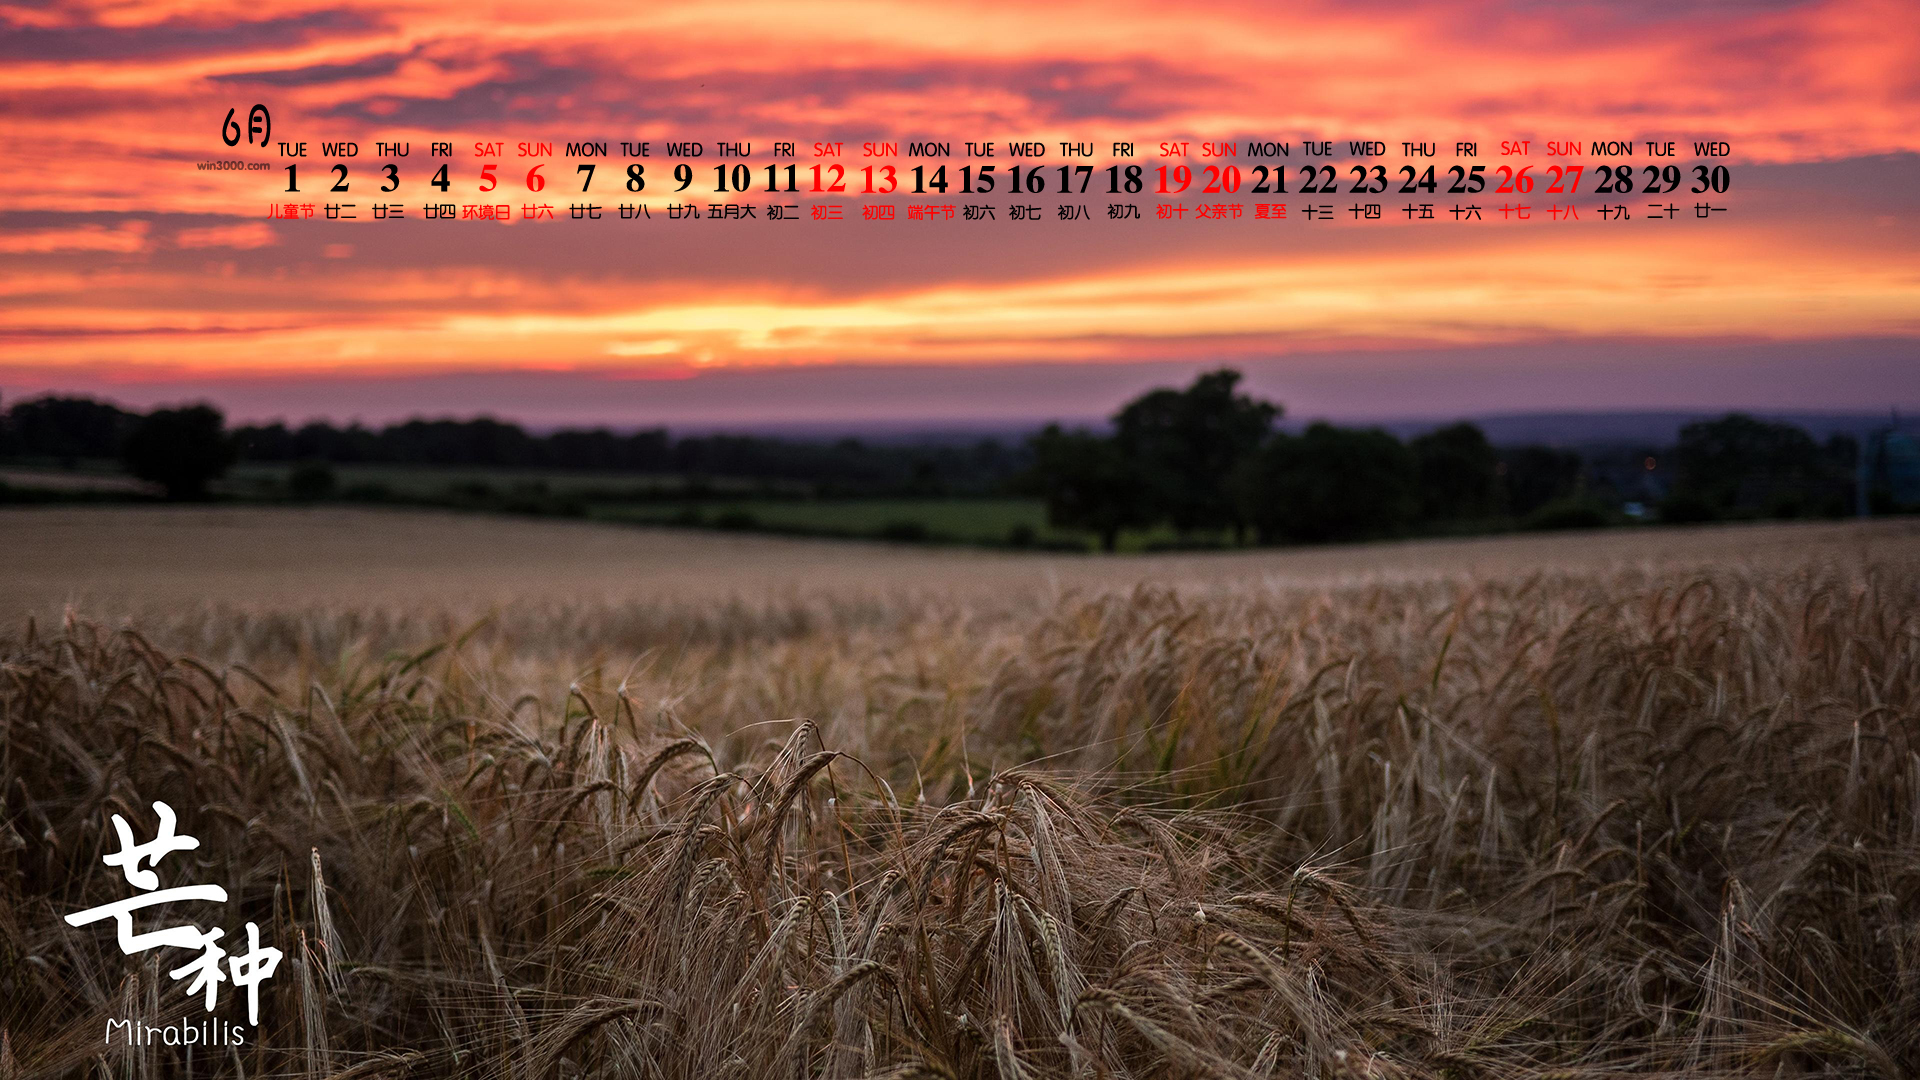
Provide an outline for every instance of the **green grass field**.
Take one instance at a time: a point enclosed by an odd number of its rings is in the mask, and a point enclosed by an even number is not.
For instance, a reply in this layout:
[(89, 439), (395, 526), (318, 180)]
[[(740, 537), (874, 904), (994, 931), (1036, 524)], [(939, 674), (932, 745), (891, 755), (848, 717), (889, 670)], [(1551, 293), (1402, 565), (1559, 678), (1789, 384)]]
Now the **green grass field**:
[[(672, 474), (594, 472), (522, 468), (371, 464), (330, 466), (342, 491), (376, 485), (401, 498), (436, 498), (459, 486), (485, 485), (503, 492), (536, 487), (558, 494), (586, 493), (613, 490), (669, 491), (683, 489), (691, 482), (687, 476)], [(293, 467), (279, 463), (242, 463), (232, 468), (216, 489), (235, 495), (256, 496), (281, 492)], [(752, 491), (764, 486), (760, 483), (726, 478), (706, 479), (706, 487), (724, 491)]]
[(600, 520), (656, 524), (701, 524), (720, 527), (755, 528), (833, 535), (875, 536), (882, 535), (977, 543), (1006, 543), (1023, 525), (1034, 539), (1066, 543), (1084, 542), (1084, 534), (1049, 527), (1043, 503), (1028, 499), (880, 499), (758, 499), (593, 506), (590, 516)]
[[(1098, 539), (1088, 531), (1051, 526), (1042, 500), (1026, 498), (885, 498), (805, 499), (752, 498), (679, 502), (597, 504), (590, 507), (588, 517), (611, 522), (679, 525), (799, 533), (804, 534), (972, 544), (1094, 548)], [(1123, 532), (1119, 546), (1122, 551), (1141, 551), (1176, 545), (1181, 540), (1171, 528)]]
[[(681, 474), (622, 473), (488, 467), (449, 467), (381, 464), (330, 465), (335, 481), (333, 499), (356, 503), (408, 503), (586, 517), (597, 521), (916, 542), (1090, 550), (1098, 545), (1094, 533), (1050, 526), (1042, 500), (1016, 497), (807, 497), (805, 484), (728, 478), (696, 478)], [(147, 489), (114, 470), (114, 463), (88, 461), (71, 470), (49, 464), (17, 473), (16, 486), (67, 489), (111, 485), (139, 494)], [(284, 501), (293, 467), (281, 463), (241, 463), (213, 486), (223, 499)], [(1119, 550), (1134, 552), (1183, 546), (1183, 539), (1168, 527), (1123, 532)], [(1223, 545), (1227, 537), (1184, 537), (1184, 546)]]

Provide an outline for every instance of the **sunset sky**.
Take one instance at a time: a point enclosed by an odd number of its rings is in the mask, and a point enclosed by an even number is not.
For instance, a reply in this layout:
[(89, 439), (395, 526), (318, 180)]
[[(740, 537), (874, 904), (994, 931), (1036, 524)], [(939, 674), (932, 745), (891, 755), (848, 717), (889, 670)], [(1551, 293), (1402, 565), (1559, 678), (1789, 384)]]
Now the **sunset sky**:
[[(1870, 410), (1920, 406), (1920, 8), (1911, 0), (1558, 3), (1506, 0), (1440, 2), (1133, 4), (266, 2), (0, 2), (0, 140), (8, 161), (0, 214), (0, 396), (79, 391), (139, 406), (204, 397), (247, 419), (493, 412), (538, 424), (938, 423), (1098, 416), (1140, 388), (1227, 362), (1295, 413), (1377, 418), (1588, 409)], [(848, 222), (669, 222), (666, 139), (706, 142), (692, 194), (708, 202), (716, 141), (750, 141), (759, 178), (774, 140), (811, 144), (843, 140), (856, 176), (861, 141), (982, 140), (1032, 140), (1088, 143), (1136, 142), (1150, 171), (1161, 141), (1271, 140), (1299, 141), (1385, 139), (1394, 172), (1401, 140), (1438, 141), (1443, 172), (1456, 141), (1478, 140), (1482, 164), (1547, 166), (1545, 140), (1635, 139), (1676, 140), (1689, 173), (1693, 139), (1729, 142), (1727, 213), (1696, 221), (1693, 195), (1625, 197), (1633, 222), (1599, 222), (1583, 194), (1580, 220), (1516, 222), (1407, 222), (1390, 194), (1383, 222), (1161, 221), (1143, 194), (1144, 221), (1106, 221), (1104, 190), (1086, 196), (1096, 220), (1035, 222), (906, 222), (911, 197), (849, 199)], [(424, 221), (430, 140), (454, 142), (452, 202), (477, 202), (475, 141), (506, 140), (501, 203), (528, 203), (514, 141), (611, 140), (595, 191), (607, 219), (499, 224)], [(301, 196), (288, 196), (279, 155), (219, 141), (227, 109), (271, 108), (274, 141), (307, 140)], [(619, 140), (653, 140), (647, 222), (618, 221)], [(374, 222), (378, 140), (402, 141), (404, 222)], [(269, 203), (351, 198), (362, 221), (266, 221)], [(328, 196), (320, 140), (358, 140), (352, 195)], [(574, 163), (554, 155), (545, 200), (565, 210)], [(272, 163), (269, 172), (206, 172), (196, 163), (231, 157)], [(897, 203), (902, 221), (858, 221), (872, 201)], [(1498, 142), (1526, 138), (1535, 149), (1524, 161), (1502, 161)], [(1678, 221), (1645, 220), (1648, 201), (1678, 203)]]

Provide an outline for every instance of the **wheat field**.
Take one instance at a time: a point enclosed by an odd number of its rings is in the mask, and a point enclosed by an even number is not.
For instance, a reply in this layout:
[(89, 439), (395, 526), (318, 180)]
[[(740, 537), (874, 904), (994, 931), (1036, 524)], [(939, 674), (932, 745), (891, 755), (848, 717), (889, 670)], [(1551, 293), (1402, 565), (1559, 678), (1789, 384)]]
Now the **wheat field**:
[[(1249, 553), (1109, 558), (995, 554), (416, 514), (202, 510), (65, 510), (0, 513), (0, 1077), (120, 1076), (840, 1078), (1914, 1076), (1920, 1054), (1920, 527), (1896, 523), (1664, 530)], [(108, 1017), (160, 1023), (202, 1014), (155, 953), (123, 958), (110, 933), (68, 927), (61, 915), (118, 897), (109, 813), (149, 822), (152, 801), (168, 801), (202, 843), (190, 866), (287, 953), (244, 1047), (103, 1047)]]

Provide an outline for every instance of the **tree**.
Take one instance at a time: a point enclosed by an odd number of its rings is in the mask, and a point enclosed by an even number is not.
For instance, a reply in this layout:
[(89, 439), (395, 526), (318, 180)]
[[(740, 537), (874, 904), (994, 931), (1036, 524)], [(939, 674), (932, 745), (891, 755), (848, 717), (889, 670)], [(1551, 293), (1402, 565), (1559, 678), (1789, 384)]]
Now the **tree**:
[(491, 466), (510, 466), (530, 463), (535, 460), (531, 437), (518, 425), (500, 421), (488, 415), (469, 420), (439, 419), (414, 419), (384, 429), (382, 436), (397, 460), (406, 463), (431, 464), (447, 462)]
[(122, 441), (139, 417), (110, 404), (90, 399), (48, 396), (16, 402), (6, 411), (0, 441), (8, 455), (54, 458), (70, 464), (82, 458), (118, 458)]
[(1149, 526), (1155, 519), (1136, 476), (1114, 440), (1082, 431), (1067, 432), (1052, 423), (1030, 442), (1034, 460), (1023, 485), (1046, 500), (1049, 522), (1057, 527), (1086, 529), (1098, 534), (1103, 550), (1115, 551), (1119, 532), (1124, 528)]
[(1677, 473), (1673, 491), (1674, 504), (1695, 504), (1717, 516), (1760, 512), (1793, 517), (1823, 502), (1835, 479), (1820, 446), (1804, 430), (1789, 424), (1764, 421), (1745, 414), (1733, 413), (1714, 420), (1695, 422), (1683, 427), (1673, 455)]
[(1499, 511), (1499, 456), (1480, 428), (1469, 422), (1459, 422), (1416, 437), (1407, 444), (1416, 464), (1421, 518), (1430, 521), (1477, 521), (1494, 517)]
[(1417, 511), (1415, 462), (1406, 447), (1389, 433), (1379, 429), (1354, 430), (1315, 422), (1300, 437), (1282, 433), (1273, 437), (1242, 471), (1239, 485), (1244, 515), (1264, 541), (1326, 542), (1392, 535), (1407, 528)]
[(1232, 477), (1259, 448), (1282, 413), (1279, 406), (1236, 392), (1241, 373), (1223, 369), (1200, 375), (1186, 390), (1156, 389), (1128, 403), (1114, 418), (1117, 445), (1144, 487), (1152, 517), (1168, 519), (1181, 534), (1204, 528), (1233, 528), (1238, 534), (1246, 524), (1232, 488)]
[(224, 416), (215, 408), (203, 404), (174, 409), (155, 410), (139, 421), (125, 440), (121, 451), (128, 471), (138, 478), (163, 485), (168, 499), (181, 500), (205, 498), (209, 482), (223, 473), (236, 460), (236, 447), (224, 431)]
[(1579, 453), (1538, 445), (1529, 445), (1510, 449), (1503, 454), (1500, 461), (1506, 509), (1516, 517), (1523, 518), (1549, 504), (1571, 497), (1579, 490), (1582, 462)]

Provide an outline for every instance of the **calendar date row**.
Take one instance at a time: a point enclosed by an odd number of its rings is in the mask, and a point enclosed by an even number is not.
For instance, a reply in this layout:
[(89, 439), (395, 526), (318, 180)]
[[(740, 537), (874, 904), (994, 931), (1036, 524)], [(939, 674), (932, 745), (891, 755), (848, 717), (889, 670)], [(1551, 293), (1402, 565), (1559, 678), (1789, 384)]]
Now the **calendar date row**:
[[(1332, 165), (1270, 166), (1012, 165), (918, 166), (825, 164), (674, 166), (626, 164), (577, 163), (571, 169), (539, 162), (524, 170), (488, 162), (457, 177), (451, 163), (441, 163), (423, 183), (443, 193), (468, 181), (481, 194), (516, 185), (526, 192), (607, 190), (685, 192), (697, 185), (711, 194), (922, 195), (973, 194), (1136, 194), (1183, 195), (1351, 194), (1355, 195), (1492, 194), (1608, 195), (1728, 192), (1732, 182), (1727, 165), (1681, 165), (1419, 166), (1354, 165), (1343, 170)], [(320, 167), (321, 177), (304, 176), (298, 163), (284, 166), (289, 194), (303, 191), (302, 183), (316, 183), (327, 193), (349, 193), (366, 184), (383, 193), (399, 192), (409, 180), (396, 163), (372, 166), (370, 177), (343, 163)]]

